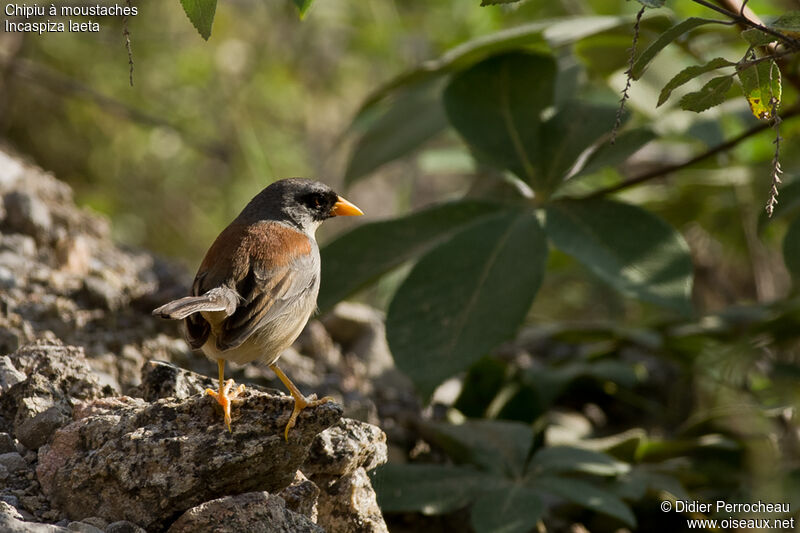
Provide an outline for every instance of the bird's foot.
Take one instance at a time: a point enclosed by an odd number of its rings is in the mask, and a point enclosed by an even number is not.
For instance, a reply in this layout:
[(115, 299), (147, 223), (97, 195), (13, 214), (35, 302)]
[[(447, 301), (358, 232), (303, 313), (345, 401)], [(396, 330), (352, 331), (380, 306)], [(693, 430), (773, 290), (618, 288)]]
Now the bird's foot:
[(335, 400), (331, 397), (327, 396), (317, 400), (315, 394), (307, 398), (301, 395), (293, 395), (295, 401), (293, 410), (285, 429), (285, 440), (288, 441), (288, 436), (289, 432), (296, 424), (297, 419), (302, 410), (308, 407), (315, 407)]
[(213, 397), (223, 409), (225, 423), (229, 432), (232, 432), (231, 425), (231, 415), (230, 413), (232, 400), (236, 399), (240, 395), (245, 391), (245, 385), (240, 385), (231, 393), (231, 389), (234, 383), (234, 379), (228, 379), (220, 388), (218, 392), (211, 389), (206, 389), (206, 394)]

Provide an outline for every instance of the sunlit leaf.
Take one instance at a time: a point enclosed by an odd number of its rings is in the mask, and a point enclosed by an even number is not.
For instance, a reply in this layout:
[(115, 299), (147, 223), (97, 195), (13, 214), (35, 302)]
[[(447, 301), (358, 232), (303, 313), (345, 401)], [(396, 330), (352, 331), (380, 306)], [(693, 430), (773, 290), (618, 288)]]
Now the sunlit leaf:
[(636, 128), (621, 132), (617, 137), (615, 143), (605, 142), (592, 152), (577, 173), (573, 175), (571, 179), (596, 172), (604, 168), (618, 166), (627, 161), (630, 157), (647, 144), (656, 138), (655, 132), (648, 128)]
[(632, 79), (639, 79), (644, 73), (647, 67), (659, 52), (679, 37), (695, 28), (711, 22), (711, 20), (691, 17), (673, 26), (660, 35), (657, 39), (636, 58), (631, 73)]
[(741, 32), (741, 36), (752, 46), (764, 46), (776, 40), (776, 37), (760, 30), (756, 28), (751, 28)]
[(185, 12), (187, 16), (199, 33), (205, 40), (209, 39), (211, 32), (216, 8), (217, 0), (180, 0)]
[(604, 453), (590, 450), (566, 446), (550, 446), (542, 449), (534, 455), (530, 467), (538, 474), (546, 474), (572, 472), (577, 472), (602, 476), (614, 476), (628, 472), (630, 468), (629, 464), (618, 461)]
[(791, 36), (796, 37), (800, 32), (800, 11), (795, 10), (784, 13), (772, 21), (768, 24), (769, 28), (782, 32), (786, 32)]
[(689, 299), (693, 272), (688, 246), (679, 233), (665, 222), (651, 213), (635, 206), (603, 199), (555, 202), (546, 207), (546, 233), (556, 247), (573, 256), (601, 278), (622, 292), (647, 301), (688, 313), (691, 308)]
[(321, 284), (318, 305), (322, 311), (328, 310), (341, 300), (374, 281), (383, 274), (430, 249), (467, 225), (486, 216), (493, 215), (502, 207), (498, 204), (475, 201), (459, 201), (432, 207), (400, 218), (363, 225), (341, 236), (321, 249), (322, 263)]
[(555, 60), (550, 56), (522, 53), (517, 52), (493, 57), (455, 76), (444, 92), (445, 109), (449, 120), (463, 138), (485, 159), (492, 162), (501, 169), (509, 169), (536, 189), (542, 189), (546, 186), (536, 169), (544, 152), (540, 124), (540, 113), (553, 102), (553, 92), (556, 73)]
[(543, 277), (547, 247), (535, 214), (527, 210), (513, 210), (500, 213), (477, 222), (426, 254), (416, 265), (396, 293), (387, 313), (387, 338), (398, 367), (410, 377), (423, 397), (427, 398), (444, 379), (468, 367), (499, 344), (513, 337), (530, 307)]
[(737, 72), (742, 85), (744, 93), (753, 114), (757, 118), (761, 120), (771, 120), (774, 111), (780, 105), (782, 89), (781, 84), (781, 72), (776, 62), (772, 60), (759, 62)]
[(471, 510), (471, 523), (476, 533), (527, 533), (534, 530), (537, 523), (544, 512), (544, 506), (538, 492), (523, 485), (509, 483), (508, 485), (481, 494), (476, 500)]
[(681, 108), (688, 111), (701, 112), (718, 105), (724, 101), (729, 91), (733, 84), (733, 80), (732, 76), (720, 76), (714, 78), (705, 84), (699, 91), (686, 94), (681, 99), (679, 103)]
[(723, 58), (716, 58), (704, 64), (692, 66), (685, 68), (672, 78), (661, 90), (657, 104), (657, 107), (663, 104), (670, 96), (673, 90), (695, 78), (705, 73), (721, 68), (735, 65), (736, 64)]

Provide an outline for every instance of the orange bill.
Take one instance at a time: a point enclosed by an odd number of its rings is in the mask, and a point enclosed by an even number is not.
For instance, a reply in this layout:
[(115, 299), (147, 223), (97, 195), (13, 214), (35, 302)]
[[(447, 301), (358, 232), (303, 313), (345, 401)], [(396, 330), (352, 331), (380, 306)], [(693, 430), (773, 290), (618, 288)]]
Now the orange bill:
[(329, 213), (333, 216), (359, 216), (364, 215), (363, 211), (355, 205), (347, 200), (339, 196), (337, 201)]

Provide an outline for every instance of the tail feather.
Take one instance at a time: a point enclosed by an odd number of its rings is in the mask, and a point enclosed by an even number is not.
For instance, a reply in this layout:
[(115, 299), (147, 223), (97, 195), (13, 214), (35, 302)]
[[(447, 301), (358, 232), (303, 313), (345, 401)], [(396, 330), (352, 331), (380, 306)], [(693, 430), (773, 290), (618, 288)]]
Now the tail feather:
[(241, 298), (235, 290), (225, 287), (218, 287), (200, 296), (191, 296), (172, 301), (152, 311), (152, 315), (167, 319), (181, 320), (195, 313), (206, 311), (207, 312), (224, 311), (228, 317), (234, 313)]

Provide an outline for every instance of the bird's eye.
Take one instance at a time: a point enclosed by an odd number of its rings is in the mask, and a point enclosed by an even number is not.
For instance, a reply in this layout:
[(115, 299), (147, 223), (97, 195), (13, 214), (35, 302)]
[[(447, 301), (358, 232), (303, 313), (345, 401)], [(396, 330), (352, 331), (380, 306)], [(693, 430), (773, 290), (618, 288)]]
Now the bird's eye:
[(319, 197), (315, 196), (313, 200), (315, 208), (320, 208), (321, 204)]

